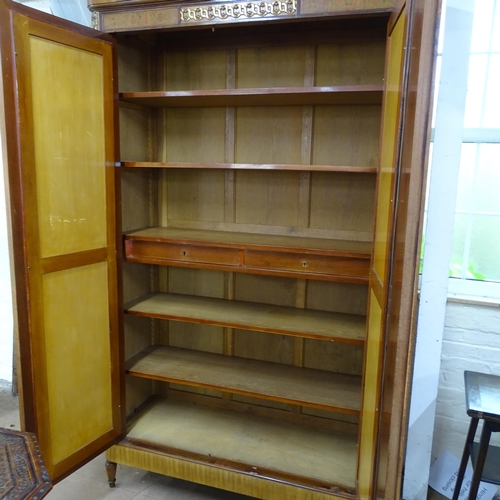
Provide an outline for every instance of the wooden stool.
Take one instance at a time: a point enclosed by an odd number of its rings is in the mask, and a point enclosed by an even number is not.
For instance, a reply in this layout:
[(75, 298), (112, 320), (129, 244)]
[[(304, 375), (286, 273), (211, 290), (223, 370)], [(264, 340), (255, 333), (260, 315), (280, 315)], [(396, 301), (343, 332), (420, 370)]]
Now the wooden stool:
[(52, 488), (51, 481), (42, 459), (38, 446), (35, 434), (0, 428), (0, 500), (41, 500)]
[[(500, 448), (489, 446), (490, 437), (492, 432), (500, 432), (500, 376), (464, 371), (467, 413), (471, 418), (469, 429), (466, 440), (452, 500), (457, 500), (459, 495), (469, 457), (472, 456), (474, 471), (468, 498), (472, 500), (476, 499), (479, 485), (481, 479), (491, 483), (500, 484)], [(479, 444), (473, 442), (479, 421), (483, 419), (483, 427)]]

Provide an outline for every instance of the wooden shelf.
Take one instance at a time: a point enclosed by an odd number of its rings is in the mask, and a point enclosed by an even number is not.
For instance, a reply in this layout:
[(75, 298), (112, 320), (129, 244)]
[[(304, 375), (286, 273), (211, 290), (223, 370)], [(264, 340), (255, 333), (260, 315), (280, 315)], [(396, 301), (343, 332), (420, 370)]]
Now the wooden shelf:
[(263, 164), (219, 163), (199, 163), (177, 162), (151, 162), (125, 161), (120, 163), (120, 166), (127, 168), (155, 168), (178, 169), (213, 169), (236, 170), (273, 170), (296, 171), (313, 171), (330, 172), (365, 173), (374, 174), (378, 171), (376, 167), (358, 166), (299, 165), (295, 164)]
[(158, 453), (200, 463), (204, 463), (231, 470), (238, 470), (259, 477), (269, 478), (328, 491), (335, 488), (347, 493), (354, 493), (356, 481), (357, 459), (357, 436), (353, 435), (229, 411), (209, 408), (182, 402), (160, 400), (142, 412), (131, 424), (126, 438), (118, 446), (131, 446), (137, 448), (153, 449)]
[(361, 377), (293, 366), (173, 347), (153, 346), (133, 357), (126, 363), (126, 373), (133, 376), (206, 388), (288, 403), (312, 407), (355, 415), (359, 415), (361, 394)]
[(124, 237), (125, 241), (125, 255), (128, 261), (146, 263), (245, 272), (292, 277), (341, 281), (355, 283), (368, 283), (371, 243), (365, 242), (303, 237), (249, 233), (156, 227), (152, 227), (126, 233)]
[(119, 95), (120, 101), (148, 107), (220, 107), (253, 106), (332, 105), (355, 104), (378, 104), (382, 103), (383, 85), (359, 85), (357, 86), (300, 87), (263, 88), (225, 89), (178, 91), (126, 92)]
[(355, 344), (363, 344), (365, 339), (366, 317), (357, 315), (329, 312), (231, 300), (167, 293), (156, 293), (147, 295), (125, 305), (125, 309), (128, 314), (147, 317), (196, 323), (201, 323), (227, 327), (290, 335)]

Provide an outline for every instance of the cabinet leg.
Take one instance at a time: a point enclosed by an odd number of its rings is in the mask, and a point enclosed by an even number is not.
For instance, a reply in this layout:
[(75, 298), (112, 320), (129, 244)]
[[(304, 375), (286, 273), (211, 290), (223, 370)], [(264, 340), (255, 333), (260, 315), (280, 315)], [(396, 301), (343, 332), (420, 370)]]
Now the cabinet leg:
[(106, 461), (105, 464), (106, 472), (108, 479), (109, 487), (112, 487), (111, 488), (115, 487), (116, 479), (116, 475), (117, 463)]

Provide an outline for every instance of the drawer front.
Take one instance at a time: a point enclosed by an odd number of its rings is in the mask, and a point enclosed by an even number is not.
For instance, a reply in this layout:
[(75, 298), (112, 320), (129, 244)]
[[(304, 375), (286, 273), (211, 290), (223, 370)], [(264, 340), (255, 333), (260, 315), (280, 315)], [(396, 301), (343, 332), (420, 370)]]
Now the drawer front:
[(245, 265), (250, 268), (267, 269), (278, 269), (295, 272), (309, 274), (318, 274), (357, 277), (368, 277), (370, 261), (369, 259), (363, 259), (334, 256), (312, 255), (307, 255), (296, 253), (268, 252), (259, 251), (245, 251)]
[(125, 245), (126, 259), (131, 260), (158, 261), (160, 264), (162, 260), (169, 261), (214, 264), (229, 266), (236, 266), (240, 265), (239, 250), (230, 248), (205, 247), (182, 244), (136, 240), (126, 240)]

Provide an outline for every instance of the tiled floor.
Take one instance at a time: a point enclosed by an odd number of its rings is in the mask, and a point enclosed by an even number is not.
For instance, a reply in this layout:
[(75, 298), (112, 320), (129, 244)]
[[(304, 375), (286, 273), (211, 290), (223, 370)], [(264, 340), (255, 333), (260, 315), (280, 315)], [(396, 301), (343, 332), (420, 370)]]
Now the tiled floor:
[[(70, 476), (56, 485), (52, 491), (44, 498), (48, 500), (169, 500), (253, 500), (249, 497), (172, 478), (138, 469), (119, 465), (117, 472), (117, 483), (115, 488), (109, 488), (104, 466), (104, 456), (99, 456)], [(0, 427), (19, 429), (19, 415), (17, 398), (13, 397), (9, 388), (2, 386), (0, 381)], [(445, 500), (445, 497), (429, 488), (428, 500)]]
[[(53, 489), (44, 499), (51, 500), (166, 500), (253, 500), (248, 497), (148, 472), (124, 466), (118, 466), (116, 488), (109, 488), (104, 466), (104, 456), (99, 456), (73, 474), (56, 485)], [(0, 427), (19, 429), (19, 415), (17, 398), (13, 397), (9, 388), (0, 384)]]

